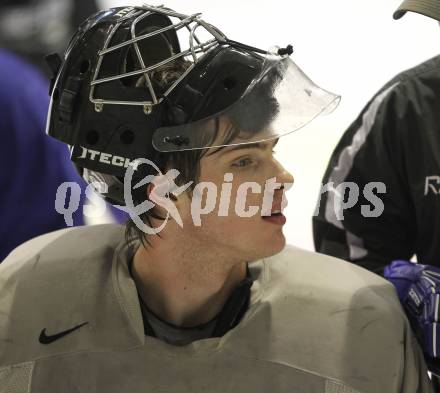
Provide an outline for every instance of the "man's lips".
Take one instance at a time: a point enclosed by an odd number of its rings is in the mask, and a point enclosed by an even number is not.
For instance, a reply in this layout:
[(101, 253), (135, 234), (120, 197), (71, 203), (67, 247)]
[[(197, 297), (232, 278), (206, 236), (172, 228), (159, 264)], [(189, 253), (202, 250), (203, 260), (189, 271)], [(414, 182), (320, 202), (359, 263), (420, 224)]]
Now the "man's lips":
[(281, 213), (279, 214), (275, 214), (270, 216), (262, 217), (262, 220), (275, 224), (283, 226), (286, 222), (286, 217)]
[(283, 205), (282, 201), (278, 201), (273, 204), (271, 210), (262, 212), (261, 216), (271, 216), (271, 215), (280, 213), (282, 214), (284, 210), (287, 206), (287, 201), (286, 199), (284, 204)]
[(286, 218), (282, 213), (285, 207), (281, 202), (277, 202), (272, 205), (271, 211), (265, 212), (268, 214), (262, 214), (262, 219), (267, 222), (268, 222), (282, 226), (286, 223)]

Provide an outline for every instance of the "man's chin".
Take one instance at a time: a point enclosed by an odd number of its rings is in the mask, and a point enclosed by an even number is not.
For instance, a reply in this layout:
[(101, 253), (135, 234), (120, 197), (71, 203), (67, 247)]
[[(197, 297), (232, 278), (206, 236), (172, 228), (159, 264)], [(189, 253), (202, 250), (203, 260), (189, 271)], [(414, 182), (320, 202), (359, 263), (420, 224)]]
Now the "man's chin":
[(286, 245), (286, 240), (283, 234), (280, 237), (275, 240), (274, 240), (263, 249), (259, 249), (259, 257), (254, 259), (269, 258), (279, 253), (283, 250)]

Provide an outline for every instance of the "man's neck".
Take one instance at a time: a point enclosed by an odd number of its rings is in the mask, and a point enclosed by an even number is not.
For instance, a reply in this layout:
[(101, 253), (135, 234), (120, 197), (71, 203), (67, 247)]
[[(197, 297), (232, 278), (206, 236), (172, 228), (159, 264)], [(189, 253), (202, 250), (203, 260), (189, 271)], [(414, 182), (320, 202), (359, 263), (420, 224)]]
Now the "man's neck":
[[(150, 247), (145, 248), (141, 245), (134, 256), (133, 263), (133, 274), (139, 293), (149, 309), (162, 319), (177, 326), (188, 327), (208, 322), (218, 314), (232, 292), (246, 276), (246, 263), (242, 261), (235, 261), (227, 260), (221, 253), (205, 252), (198, 247), (190, 246), (188, 242), (179, 242), (178, 238), (172, 241), (163, 238), (153, 240)], [(177, 247), (177, 243), (181, 243), (181, 247)]]

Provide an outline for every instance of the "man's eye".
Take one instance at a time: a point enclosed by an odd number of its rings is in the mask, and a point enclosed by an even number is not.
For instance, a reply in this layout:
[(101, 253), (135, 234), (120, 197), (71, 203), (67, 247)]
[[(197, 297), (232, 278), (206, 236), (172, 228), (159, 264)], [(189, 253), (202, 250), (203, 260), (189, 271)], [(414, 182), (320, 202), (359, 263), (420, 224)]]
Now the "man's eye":
[(232, 164), (232, 166), (238, 167), (240, 168), (248, 166), (252, 163), (252, 160), (249, 158), (246, 158), (239, 160)]

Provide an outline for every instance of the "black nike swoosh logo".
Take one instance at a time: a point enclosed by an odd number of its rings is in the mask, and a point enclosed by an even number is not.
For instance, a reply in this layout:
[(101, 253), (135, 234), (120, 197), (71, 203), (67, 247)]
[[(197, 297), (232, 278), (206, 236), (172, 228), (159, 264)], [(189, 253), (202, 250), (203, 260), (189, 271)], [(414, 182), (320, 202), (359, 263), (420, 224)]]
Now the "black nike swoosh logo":
[(69, 334), (87, 324), (89, 322), (85, 322), (72, 328), (58, 333), (53, 335), (47, 335), (46, 332), (46, 328), (43, 329), (40, 334), (39, 338), (39, 342), (42, 344), (49, 344)]

